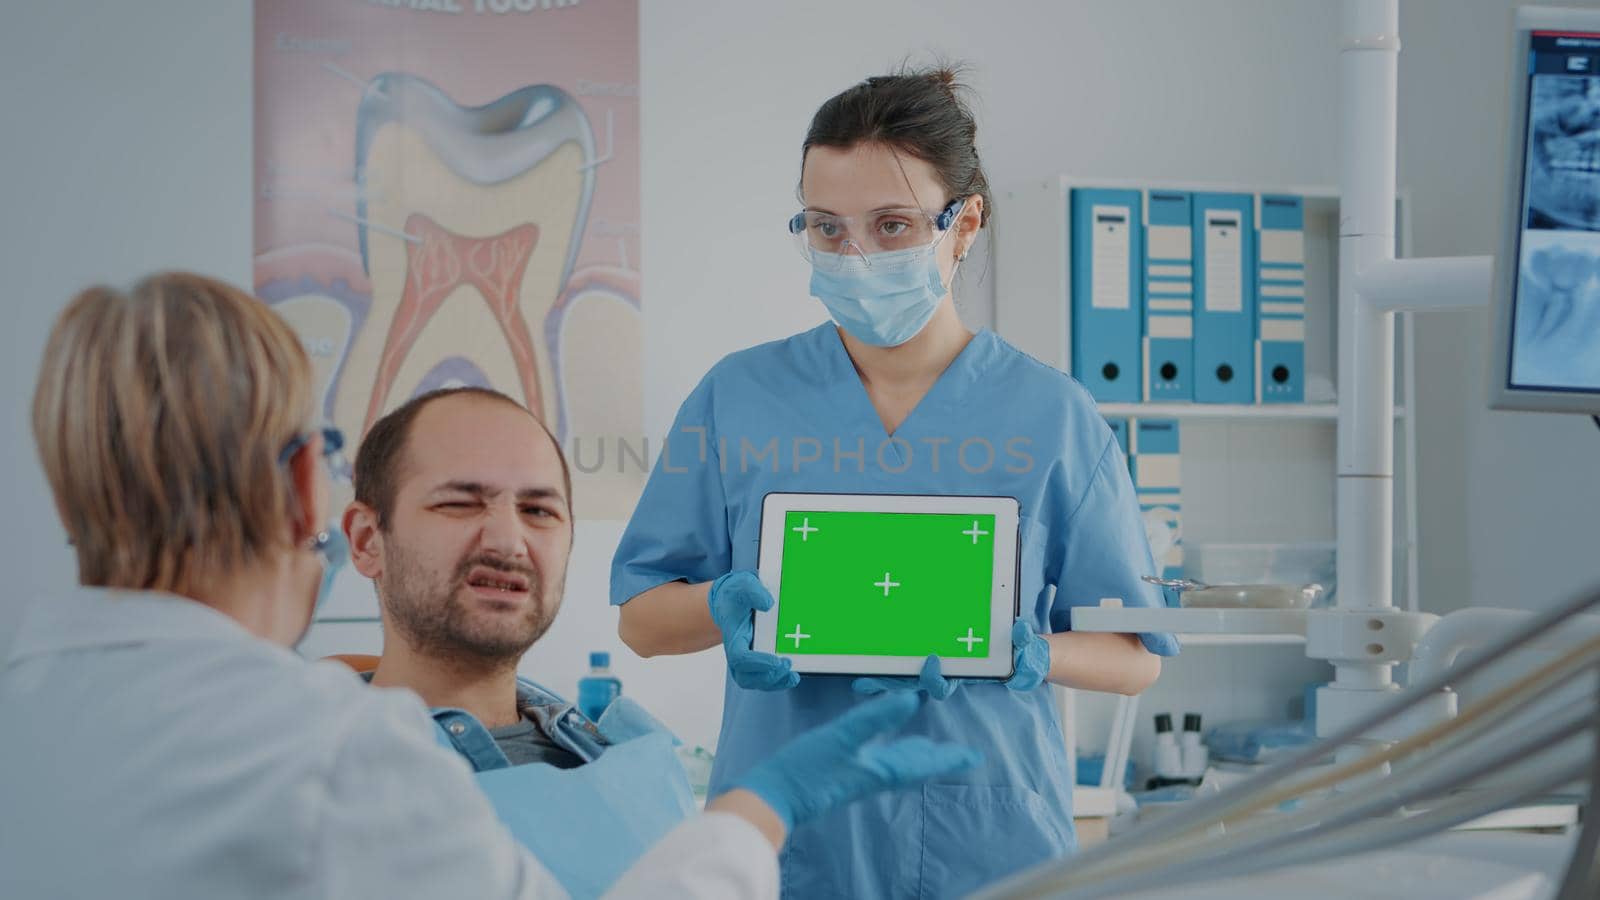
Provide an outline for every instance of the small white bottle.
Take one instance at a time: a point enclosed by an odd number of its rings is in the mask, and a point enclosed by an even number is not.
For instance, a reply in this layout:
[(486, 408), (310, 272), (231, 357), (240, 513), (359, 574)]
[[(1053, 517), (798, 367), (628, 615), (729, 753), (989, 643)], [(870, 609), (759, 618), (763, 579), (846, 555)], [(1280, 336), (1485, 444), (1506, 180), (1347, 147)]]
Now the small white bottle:
[(1155, 716), (1156, 743), (1154, 750), (1154, 768), (1156, 777), (1163, 779), (1180, 779), (1185, 777), (1181, 750), (1173, 731), (1171, 714), (1163, 713)]
[(1184, 718), (1184, 729), (1181, 740), (1182, 777), (1199, 781), (1203, 777), (1210, 761), (1208, 749), (1201, 741), (1201, 715), (1189, 712)]

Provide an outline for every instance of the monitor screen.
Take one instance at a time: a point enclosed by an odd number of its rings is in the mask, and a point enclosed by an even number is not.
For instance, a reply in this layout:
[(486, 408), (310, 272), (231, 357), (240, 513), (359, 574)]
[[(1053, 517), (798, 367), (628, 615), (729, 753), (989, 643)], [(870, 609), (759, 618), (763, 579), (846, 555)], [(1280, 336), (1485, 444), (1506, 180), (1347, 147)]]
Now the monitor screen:
[[(1592, 402), (1600, 404), (1600, 27), (1590, 31), (1529, 29), (1526, 33), (1526, 78), (1518, 81), (1521, 134), (1521, 192), (1510, 259), (1515, 265), (1510, 284), (1511, 302), (1502, 397), (1515, 407), (1518, 393), (1550, 398), (1550, 402), (1528, 404), (1535, 408), (1573, 408)], [(1560, 402), (1560, 394), (1570, 395), (1568, 404)]]

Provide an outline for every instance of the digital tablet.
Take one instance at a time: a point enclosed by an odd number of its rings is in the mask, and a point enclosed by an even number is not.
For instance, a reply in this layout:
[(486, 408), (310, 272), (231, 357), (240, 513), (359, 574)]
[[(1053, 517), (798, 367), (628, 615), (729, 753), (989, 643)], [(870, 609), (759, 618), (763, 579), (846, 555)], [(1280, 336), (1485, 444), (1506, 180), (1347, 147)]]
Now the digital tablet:
[(1010, 630), (1017, 613), (1019, 510), (1015, 498), (983, 496), (768, 493), (763, 502), (759, 549), (759, 578), (776, 600), (771, 610), (755, 614), (753, 649), (790, 658), (796, 672), (877, 675), (917, 675), (929, 654), (938, 654), (945, 676), (1005, 679), (1014, 672)]

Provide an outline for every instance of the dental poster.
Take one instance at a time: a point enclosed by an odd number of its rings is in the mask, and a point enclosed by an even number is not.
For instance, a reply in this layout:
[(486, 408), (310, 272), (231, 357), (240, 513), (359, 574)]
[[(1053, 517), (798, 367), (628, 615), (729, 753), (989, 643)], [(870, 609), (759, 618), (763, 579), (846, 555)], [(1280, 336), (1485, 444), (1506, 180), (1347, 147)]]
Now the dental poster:
[(254, 289), (299, 332), (313, 360), (327, 419), (346, 434), (348, 460), (375, 419), (422, 392), (453, 385), (490, 386), (526, 404), (558, 436), (573, 465), (575, 509), (586, 518), (623, 518), (631, 511), (647, 471), (623, 460), (638, 456), (642, 426), (639, 211), (638, 1), (634, 0), (257, 0), (255, 7)]

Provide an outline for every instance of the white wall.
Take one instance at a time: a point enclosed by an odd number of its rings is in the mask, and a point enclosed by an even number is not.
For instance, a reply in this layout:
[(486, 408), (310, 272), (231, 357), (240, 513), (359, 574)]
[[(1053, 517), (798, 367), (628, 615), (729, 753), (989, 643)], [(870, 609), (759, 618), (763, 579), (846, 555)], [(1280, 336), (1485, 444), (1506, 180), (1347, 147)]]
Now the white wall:
[[(1337, 5), (1326, 0), (1111, 0), (1007, 3), (820, 0), (801, 4), (644, 0), (641, 21), (647, 430), (663, 433), (679, 401), (718, 355), (819, 322), (821, 308), (805, 296), (806, 274), (781, 224), (793, 210), (799, 143), (815, 106), (862, 75), (938, 50), (973, 64), (983, 156), (996, 187), (1060, 171), (1088, 176), (1280, 183), (1334, 183)], [(0, 269), (9, 277), (11, 376), (0, 403), (7, 425), (9, 521), (0, 560), (17, 596), (61, 585), (73, 572), (30, 446), (27, 399), (51, 318), (74, 290), (95, 279), (125, 281), (155, 268), (186, 267), (250, 283), (251, 19), (249, 4), (179, 0), (157, 4), (85, 3), (15, 5), (0, 29), (0, 104), (13, 124), (0, 147)], [(1483, 413), (1482, 314), (1422, 318), (1418, 333), (1424, 605), (1435, 612), (1470, 602), (1540, 606), (1599, 576), (1588, 523), (1600, 497), (1600, 437), (1584, 419)], [(1499, 108), (1507, 0), (1403, 0), (1401, 184), (1412, 187), (1416, 253), (1489, 253), (1498, 198)], [(568, 691), (587, 649), (618, 648), (604, 584), (616, 523), (590, 523), (580, 532), (566, 609), (529, 661), (529, 671)], [(717, 655), (642, 662), (622, 653), (617, 666), (628, 688), (697, 743), (711, 742), (721, 700)], [(969, 323), (992, 322), (993, 276), (980, 281), (981, 254), (957, 292)], [(370, 628), (317, 638), (329, 650), (374, 646)], [(15, 602), (0, 608), (0, 646), (14, 627)]]
[(7, 574), (7, 599), (0, 603), (0, 647), (7, 645), (22, 597), (70, 583), (76, 572), (34, 455), (27, 411), (42, 350), (52, 319), (73, 293), (94, 281), (124, 282), (158, 268), (190, 268), (248, 286), (251, 272), (251, 17), (249, 4), (184, 0), (157, 5), (104, 2), (65, 4), (9, 4), (0, 17), (0, 108), (7, 122), (0, 150), (0, 269), (3, 273), (8, 376), (0, 405), (4, 432), (6, 511), (0, 565)]

